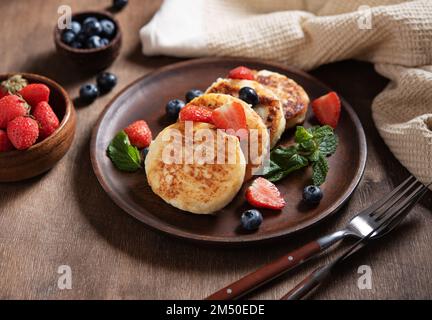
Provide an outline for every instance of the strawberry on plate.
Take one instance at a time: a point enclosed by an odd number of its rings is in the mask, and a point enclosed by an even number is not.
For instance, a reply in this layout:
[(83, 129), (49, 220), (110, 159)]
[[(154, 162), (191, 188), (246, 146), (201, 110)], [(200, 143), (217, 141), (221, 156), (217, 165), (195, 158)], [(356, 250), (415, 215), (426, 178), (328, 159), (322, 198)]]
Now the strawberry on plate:
[(321, 97), (316, 99), (312, 103), (312, 108), (314, 113), (320, 124), (324, 125), (328, 125), (336, 129), (340, 117), (341, 107), (341, 103), (339, 98), (336, 92), (331, 92)]
[(39, 135), (42, 140), (48, 137), (59, 127), (60, 123), (58, 118), (48, 103), (44, 101), (42, 101), (33, 109), (32, 114), (39, 124)]
[(124, 131), (128, 136), (131, 144), (136, 147), (140, 149), (141, 149), (145, 148), (149, 146), (152, 140), (152, 134), (150, 129), (147, 124), (144, 120), (140, 120), (133, 123), (127, 127)]
[(253, 73), (251, 69), (248, 68), (243, 66), (239, 66), (239, 67), (232, 69), (229, 73), (228, 77), (232, 79), (233, 79), (254, 80), (255, 78)]
[(182, 121), (192, 121), (199, 122), (212, 123), (212, 112), (213, 111), (208, 108), (191, 104), (189, 104), (182, 108), (179, 114), (179, 120)]
[(38, 83), (33, 83), (35, 84), (30, 84), (25, 87), (18, 92), (23, 98), (30, 106), (35, 107), (41, 102), (48, 102), (49, 100), (50, 90), (46, 85)]
[(280, 210), (284, 207), (286, 203), (279, 191), (275, 185), (269, 181), (261, 177), (259, 177), (253, 181), (246, 191), (246, 198), (249, 203), (253, 206), (259, 208), (264, 208), (276, 210)]
[[(211, 116), (213, 124), (218, 128), (227, 130), (232, 129), (238, 133), (242, 134), (241, 129), (247, 130), (247, 125), (245, 112), (242, 105), (238, 102), (234, 102), (230, 104), (226, 104), (219, 108), (213, 111)], [(239, 138), (243, 138), (242, 136)]]
[(39, 127), (37, 121), (29, 117), (20, 116), (9, 122), (7, 126), (7, 134), (9, 139), (15, 148), (19, 150), (25, 150), (29, 148), (35, 144), (38, 138), (39, 134)]
[(13, 150), (14, 148), (7, 135), (6, 131), (0, 129), (0, 152), (5, 152)]
[(8, 122), (9, 122), (19, 116), (23, 116), (28, 114), (28, 106), (23, 99), (17, 96), (13, 95), (7, 95), (0, 99), (0, 129), (6, 129)]

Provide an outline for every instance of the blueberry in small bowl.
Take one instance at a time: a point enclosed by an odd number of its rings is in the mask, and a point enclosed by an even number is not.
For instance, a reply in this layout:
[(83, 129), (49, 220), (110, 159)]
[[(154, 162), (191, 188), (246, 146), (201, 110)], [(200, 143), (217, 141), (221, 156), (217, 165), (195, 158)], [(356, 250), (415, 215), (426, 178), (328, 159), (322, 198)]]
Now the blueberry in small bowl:
[(101, 11), (89, 11), (73, 14), (72, 21), (66, 29), (60, 29), (57, 24), (54, 32), (54, 38), (57, 51), (69, 60), (86, 70), (98, 71), (106, 68), (112, 64), (119, 55), (122, 42), (122, 35), (118, 21), (110, 13)]

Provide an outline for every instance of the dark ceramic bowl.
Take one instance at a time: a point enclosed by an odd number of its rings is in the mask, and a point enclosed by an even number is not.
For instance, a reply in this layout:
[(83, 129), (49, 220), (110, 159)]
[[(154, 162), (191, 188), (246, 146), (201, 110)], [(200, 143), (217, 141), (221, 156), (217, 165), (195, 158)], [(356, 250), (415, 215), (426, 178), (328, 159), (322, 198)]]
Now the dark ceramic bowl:
[(82, 22), (86, 17), (93, 16), (99, 19), (107, 19), (113, 21), (116, 27), (116, 33), (115, 35), (108, 45), (100, 48), (90, 49), (76, 49), (66, 44), (61, 41), (62, 30), (56, 25), (54, 32), (54, 39), (57, 51), (66, 58), (82, 68), (89, 70), (95, 70), (97, 71), (102, 70), (110, 66), (117, 58), (120, 52), (122, 41), (122, 34), (119, 23), (110, 13), (101, 11), (88, 11), (77, 13), (72, 16), (72, 20)]

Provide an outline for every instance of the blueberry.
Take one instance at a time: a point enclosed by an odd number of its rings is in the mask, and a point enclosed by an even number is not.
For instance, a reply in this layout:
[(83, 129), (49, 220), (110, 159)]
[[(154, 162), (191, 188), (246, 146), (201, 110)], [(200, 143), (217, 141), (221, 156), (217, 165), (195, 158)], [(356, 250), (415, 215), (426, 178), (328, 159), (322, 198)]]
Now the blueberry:
[(319, 203), (323, 197), (323, 194), (321, 190), (318, 186), (311, 185), (306, 187), (305, 186), (303, 193), (303, 199), (306, 203), (310, 204), (315, 205)]
[(100, 74), (99, 74), (96, 79), (99, 90), (103, 92), (108, 92), (110, 91), (116, 86), (117, 82), (117, 77), (113, 74), (108, 72), (104, 72)]
[(141, 151), (141, 156), (143, 161), (144, 161), (149, 151), (149, 148), (147, 147), (142, 150)]
[(100, 22), (96, 19), (97, 20), (87, 20), (90, 18), (88, 18), (84, 21), (83, 26), (83, 31), (87, 36), (92, 37), (90, 36), (100, 35), (102, 32), (102, 26)]
[(259, 104), (259, 99), (258, 95), (254, 89), (249, 87), (244, 87), (240, 89), (239, 94), (239, 98), (247, 103), (252, 105), (253, 106), (257, 106), (255, 105)]
[(68, 45), (75, 41), (76, 36), (72, 31), (66, 30), (67, 31), (63, 32), (61, 39), (63, 43), (68, 44)]
[(116, 10), (120, 10), (124, 8), (128, 3), (128, 0), (114, 0), (113, 2), (113, 6)]
[(102, 34), (103, 36), (111, 39), (115, 35), (116, 27), (114, 23), (110, 20), (106, 19), (104, 19), (100, 21), (100, 23), (102, 27)]
[(98, 20), (97, 18), (93, 16), (90, 16), (86, 18), (83, 22), (83, 24), (90, 23), (88, 22), (94, 21), (92, 22), (97, 22)]
[(86, 46), (87, 48), (92, 49), (103, 47), (102, 46), (101, 38), (98, 36), (91, 36), (91, 37), (87, 39)]
[(263, 218), (261, 212), (255, 209), (251, 209), (244, 212), (241, 217), (241, 224), (243, 228), (250, 231), (258, 229), (259, 227), (262, 223), (263, 222)]
[(80, 32), (76, 37), (76, 39), (75, 40), (82, 43), (83, 44), (85, 44), (88, 38), (87, 35), (82, 32)]
[(109, 39), (105, 38), (102, 38), (101, 41), (101, 45), (102, 47), (106, 46), (110, 43)]
[(174, 99), (169, 101), (166, 106), (166, 113), (170, 118), (177, 119), (180, 111), (185, 105), (184, 101), (178, 99)]
[(99, 90), (98, 89), (95, 85), (91, 84), (84, 84), (80, 89), (80, 100), (86, 103), (91, 103), (97, 98), (99, 94)]
[(187, 92), (185, 98), (186, 96), (186, 102), (190, 102), (191, 101), (195, 98), (200, 96), (203, 95), (203, 92), (199, 90), (195, 89), (193, 89)]
[(81, 31), (82, 27), (80, 23), (76, 21), (72, 21), (70, 26), (69, 26), (68, 30), (72, 31), (75, 35), (78, 35)]
[(83, 48), (83, 44), (82, 43), (78, 41), (75, 41), (73, 42), (69, 45), (73, 48), (77, 49), (81, 49)]

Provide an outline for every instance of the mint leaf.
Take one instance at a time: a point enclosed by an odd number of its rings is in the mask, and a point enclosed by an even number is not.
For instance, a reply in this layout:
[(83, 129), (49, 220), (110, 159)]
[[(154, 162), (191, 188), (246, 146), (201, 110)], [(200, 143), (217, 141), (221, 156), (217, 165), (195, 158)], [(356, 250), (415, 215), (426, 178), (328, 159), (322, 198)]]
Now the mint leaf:
[(141, 168), (141, 156), (139, 151), (136, 147), (132, 146), (127, 135), (124, 131), (120, 131), (116, 136), (111, 142), (107, 149), (107, 154), (113, 163), (119, 170), (129, 172), (134, 172)]
[(312, 139), (314, 137), (312, 133), (311, 133), (302, 126), (297, 126), (295, 134), (295, 141), (300, 144)]
[(270, 156), (270, 166), (265, 171), (265, 177), (271, 181), (275, 182), (283, 178), (292, 172), (307, 166), (311, 164), (313, 171), (312, 180), (315, 185), (321, 185), (325, 180), (329, 169), (326, 157), (334, 153), (338, 144), (338, 139), (332, 127), (328, 126), (316, 126), (307, 129), (301, 126), (298, 126), (295, 133), (295, 144), (288, 147), (278, 147), (272, 150)]
[(328, 135), (322, 138), (322, 139), (319, 145), (320, 152), (324, 155), (327, 156), (334, 154), (336, 151), (338, 143), (338, 139), (336, 135), (334, 134), (330, 135)]
[(312, 168), (313, 170), (312, 178), (313, 182), (314, 185), (319, 186), (324, 183), (325, 180), (328, 172), (329, 168), (327, 160), (323, 154), (320, 154), (320, 155), (317, 161), (313, 162)]

